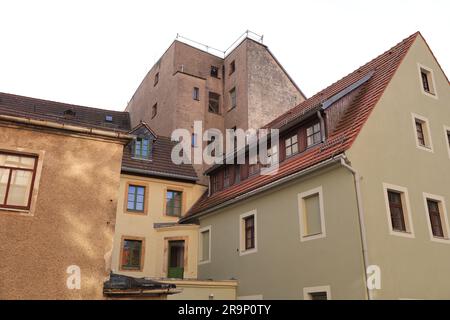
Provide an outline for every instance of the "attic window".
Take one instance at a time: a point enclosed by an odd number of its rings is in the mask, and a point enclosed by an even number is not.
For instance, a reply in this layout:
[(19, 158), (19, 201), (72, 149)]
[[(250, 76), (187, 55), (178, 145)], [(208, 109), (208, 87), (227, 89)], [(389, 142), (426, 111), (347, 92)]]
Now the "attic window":
[(113, 121), (113, 117), (110, 115), (106, 115), (105, 120), (107, 122), (112, 122)]
[(437, 98), (436, 90), (435, 86), (434, 79), (433, 71), (429, 68), (419, 65), (419, 69), (421, 85), (422, 92), (426, 95), (436, 98)]
[(150, 146), (149, 139), (147, 138), (138, 137), (135, 141), (134, 150), (134, 157), (137, 158), (143, 159), (147, 159), (149, 158), (150, 150)]
[(65, 110), (63, 114), (65, 115), (63, 116), (67, 118), (71, 118), (75, 117), (76, 113), (75, 111), (71, 109), (66, 109), (68, 110)]
[(211, 66), (210, 75), (213, 77), (218, 78), (218, 67), (214, 66)]

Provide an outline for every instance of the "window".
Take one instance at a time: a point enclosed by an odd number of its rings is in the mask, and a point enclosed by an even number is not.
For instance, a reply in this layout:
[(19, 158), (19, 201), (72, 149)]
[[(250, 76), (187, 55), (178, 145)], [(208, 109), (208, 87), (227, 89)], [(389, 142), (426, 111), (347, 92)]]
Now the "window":
[(154, 86), (156, 86), (158, 84), (159, 80), (159, 72), (155, 74), (154, 81)]
[(194, 87), (193, 90), (193, 99), (199, 101), (199, 89), (198, 87)]
[(412, 114), (413, 123), (414, 127), (414, 135), (416, 139), (416, 144), (417, 148), (431, 152), (433, 152), (433, 147), (430, 132), (429, 122), (427, 118), (416, 114)]
[(182, 211), (182, 192), (180, 191), (171, 190), (167, 190), (166, 195), (166, 215), (170, 216), (181, 217)]
[(200, 234), (199, 241), (200, 241), (199, 246), (200, 244), (199, 253), (200, 258), (199, 260), (199, 264), (209, 263), (211, 260), (211, 226), (207, 226), (199, 230)]
[(230, 75), (234, 73), (236, 68), (234, 59), (230, 64), (230, 71), (229, 73)]
[(168, 240), (168, 264), (167, 277), (169, 278), (184, 279), (185, 263), (185, 250), (186, 240)]
[(219, 191), (219, 180), (217, 174), (213, 174), (215, 175), (210, 176), (211, 182), (211, 189), (212, 193)]
[(231, 176), (231, 172), (230, 172), (231, 167), (228, 165), (226, 165), (224, 169), (224, 187), (228, 187), (230, 184)]
[(316, 144), (321, 142), (322, 138), (321, 135), (321, 131), (320, 124), (319, 122), (311, 126), (306, 129), (307, 143), (307, 147), (309, 147)]
[(414, 237), (408, 193), (406, 188), (398, 186), (388, 184), (384, 183), (383, 188), (385, 199), (388, 222), (390, 234), (402, 236), (407, 237)]
[(208, 111), (212, 113), (219, 114), (220, 114), (220, 95), (216, 93), (212, 92), (209, 92), (209, 98)]
[(257, 223), (256, 210), (240, 215), (240, 255), (243, 255), (257, 252)]
[(239, 183), (241, 179), (241, 175), (240, 166), (238, 163), (235, 167), (234, 172), (234, 182), (235, 184)]
[(218, 69), (219, 71), (218, 67), (214, 66), (211, 66), (210, 73), (211, 77), (219, 78), (218, 77), (218, 71), (219, 73)]
[(253, 249), (255, 246), (255, 242), (254, 233), (255, 235), (254, 216), (252, 215), (245, 218), (244, 217), (245, 231), (245, 250)]
[(430, 238), (432, 241), (450, 243), (449, 234), (449, 228), (447, 214), (444, 199), (442, 196), (433, 195), (425, 193), (423, 195), (425, 204), (425, 208), (427, 213), (427, 218), (428, 226), (430, 234)]
[(127, 211), (129, 211), (144, 212), (145, 206), (145, 197), (146, 191), (145, 193), (146, 188), (143, 186), (133, 185), (129, 184), (131, 185), (128, 185), (127, 206)]
[(304, 299), (307, 300), (331, 300), (331, 293), (330, 286), (320, 286), (318, 287), (311, 287), (305, 288), (303, 289)]
[(236, 88), (232, 88), (229, 93), (230, 95), (231, 106), (230, 110), (231, 109), (235, 108), (237, 104), (236, 95)]
[(426, 67), (419, 64), (418, 66), (420, 77), (420, 81), (422, 93), (423, 93), (428, 96), (435, 98), (437, 98), (436, 89), (435, 87), (434, 76), (432, 69)]
[(148, 159), (150, 152), (150, 146), (149, 139), (142, 137), (137, 137), (135, 141), (134, 156), (134, 157), (144, 159)]
[(130, 270), (141, 271), (143, 267), (143, 246), (144, 240), (140, 238), (129, 237), (131, 238), (125, 238), (122, 240), (121, 261), (121, 270)]
[(152, 107), (152, 117), (151, 117), (152, 119), (156, 117), (157, 113), (157, 103), (155, 103)]
[(110, 115), (106, 115), (105, 117), (105, 121), (108, 122), (112, 122), (113, 121), (113, 117)]
[(325, 228), (324, 211), (323, 205), (322, 186), (314, 189), (298, 194), (298, 200), (300, 228), (300, 240), (305, 241), (322, 238), (326, 236)]
[(37, 156), (32, 156), (0, 152), (0, 209), (5, 208), (29, 210), (31, 205), (31, 201), (37, 165)]
[(448, 152), (449, 158), (450, 156), (450, 127), (448, 127), (444, 126), (445, 141), (447, 146)]
[[(213, 142), (214, 144), (215, 138), (215, 136), (211, 136), (211, 137), (207, 144), (209, 147)], [(215, 150), (216, 152), (215, 148), (211, 150), (211, 156), (214, 157), (215, 157)]]
[(192, 133), (191, 138), (191, 143), (192, 147), (197, 147), (197, 135), (198, 134)]
[(297, 134), (296, 134), (285, 140), (285, 145), (286, 157), (288, 157), (290, 156), (298, 153), (298, 139)]

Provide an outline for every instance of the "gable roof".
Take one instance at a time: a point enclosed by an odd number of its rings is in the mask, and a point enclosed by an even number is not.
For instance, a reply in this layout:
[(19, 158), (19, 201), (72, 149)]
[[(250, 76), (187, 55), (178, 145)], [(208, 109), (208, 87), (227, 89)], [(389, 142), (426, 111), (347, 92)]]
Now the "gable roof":
[(330, 135), (325, 142), (309, 149), (281, 163), (276, 175), (257, 175), (209, 196), (205, 193), (193, 206), (181, 221), (185, 221), (206, 211), (211, 211), (217, 206), (247, 193), (253, 192), (264, 186), (327, 160), (331, 159), (349, 149), (359, 133), (402, 61), (412, 44), (420, 33), (416, 32), (379, 56), (316, 94), (267, 124), (264, 128), (280, 128), (306, 114), (313, 109), (321, 105), (327, 100), (356, 83), (371, 75), (359, 88), (359, 92), (340, 120), (335, 129)]
[(152, 145), (152, 153), (150, 159), (139, 159), (133, 157), (131, 145), (126, 146), (124, 149), (122, 161), (122, 173), (134, 175), (160, 177), (170, 179), (183, 180), (193, 182), (199, 179), (192, 165), (188, 164), (182, 164), (178, 165), (173, 163), (171, 159), (171, 152), (176, 143), (169, 138), (159, 135)]
[[(113, 131), (128, 132), (131, 126), (128, 112), (122, 112), (88, 107), (46, 100), (22, 96), (0, 92), (0, 114), (14, 116), (18, 116), (30, 118), (36, 120), (46, 120), (66, 124), (80, 125), (85, 127), (103, 129)], [(106, 121), (106, 116), (112, 116), (112, 121)]]

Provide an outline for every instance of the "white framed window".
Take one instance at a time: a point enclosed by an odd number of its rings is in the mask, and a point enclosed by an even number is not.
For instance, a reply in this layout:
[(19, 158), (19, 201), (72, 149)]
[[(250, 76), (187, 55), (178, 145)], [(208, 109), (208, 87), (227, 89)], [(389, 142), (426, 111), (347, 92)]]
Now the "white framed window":
[(412, 113), (412, 120), (416, 145), (417, 148), (423, 150), (430, 152), (433, 152), (433, 146), (430, 131), (430, 127), (428, 119), (422, 116)]
[(199, 265), (209, 263), (211, 262), (211, 226), (207, 226), (202, 228), (199, 230)]
[(385, 201), (388, 225), (390, 234), (405, 237), (414, 238), (414, 233), (408, 192), (407, 188), (386, 183), (383, 183), (383, 190)]
[(444, 126), (444, 131), (445, 143), (447, 147), (449, 157), (450, 159), (450, 127), (448, 126)]
[(321, 186), (299, 194), (298, 195), (298, 205), (300, 228), (300, 240), (305, 241), (317, 239), (326, 237), (325, 223), (323, 199), (323, 195), (322, 186)]
[(421, 91), (424, 95), (437, 99), (438, 97), (436, 89), (433, 70), (432, 69), (418, 63), (419, 78)]
[(427, 193), (423, 193), (424, 204), (427, 217), (426, 218), (431, 241), (433, 241), (450, 244), (449, 233), (449, 226), (447, 213), (445, 203), (444, 197)]
[(257, 252), (257, 213), (256, 209), (251, 211), (240, 215), (239, 220), (239, 226), (240, 242), (239, 251), (241, 256)]
[(331, 300), (331, 290), (329, 285), (325, 285), (327, 286), (306, 287), (303, 290), (303, 294), (304, 300)]

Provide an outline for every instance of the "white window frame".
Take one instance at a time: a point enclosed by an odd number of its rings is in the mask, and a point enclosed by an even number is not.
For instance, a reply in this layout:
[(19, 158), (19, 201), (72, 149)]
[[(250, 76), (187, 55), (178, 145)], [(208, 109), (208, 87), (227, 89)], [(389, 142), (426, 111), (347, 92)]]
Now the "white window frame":
[[(412, 121), (414, 133), (415, 143), (417, 148), (421, 150), (427, 151), (433, 153), (433, 145), (431, 135), (430, 123), (428, 119), (426, 117), (413, 113), (411, 113), (412, 117)], [(430, 146), (424, 146), (426, 147), (420, 145), (418, 139), (416, 125), (416, 120), (420, 120), (423, 124), (422, 125), (422, 130), (424, 135), (425, 143), (429, 145)]]
[(448, 139), (448, 134), (446, 133), (450, 132), (450, 126), (445, 126), (444, 124), (444, 135), (445, 143), (447, 147), (449, 159), (450, 157), (450, 143)]
[[(415, 238), (414, 228), (413, 225), (411, 209), (408, 192), (408, 188), (400, 186), (387, 183), (383, 183), (383, 191), (385, 202), (386, 210), (386, 214), (388, 225), (390, 235), (405, 237), (410, 238)], [(388, 192), (389, 190), (401, 193), (402, 206), (404, 217), (405, 222), (406, 232), (398, 231), (394, 230), (392, 226), (391, 215), (388, 196)]]
[[(419, 82), (421, 91), (425, 96), (431, 97), (435, 99), (438, 99), (438, 97), (435, 79), (433, 69), (430, 68), (418, 63)], [(432, 86), (434, 92), (433, 93), (429, 93), (424, 90), (421, 75), (422, 69), (430, 74), (431, 77), (427, 80), (429, 80), (429, 87), (431, 84), (431, 88)], [(430, 85), (430, 81), (431, 79), (431, 83)]]
[[(248, 212), (240, 215), (239, 220), (239, 252), (240, 256), (246, 255), (249, 254), (256, 253), (258, 248), (258, 244), (257, 237), (258, 233), (257, 222), (257, 210), (255, 209), (253, 210)], [(254, 217), (254, 237), (255, 247), (251, 249), (246, 250), (245, 247), (245, 218), (250, 216), (253, 215)]]
[(332, 300), (331, 293), (331, 289), (329, 285), (324, 285), (326, 286), (307, 287), (303, 288), (303, 294), (304, 300), (312, 300), (311, 296), (309, 295), (312, 293), (322, 292), (326, 292), (327, 296), (327, 300)]
[[(436, 242), (450, 244), (449, 232), (450, 232), (447, 212), (445, 202), (445, 198), (442, 196), (427, 193), (423, 192), (423, 197), (425, 209), (426, 217), (427, 224), (430, 237), (430, 240)], [(444, 234), (444, 238), (439, 238), (434, 236), (432, 231), (427, 201), (428, 199), (433, 200), (439, 203), (439, 211), (441, 218), (441, 223), (443, 230)]]
[[(211, 262), (211, 228), (212, 230), (211, 225), (199, 229), (199, 252), (198, 256), (199, 262), (198, 260), (198, 265), (201, 265), (206, 264)], [(210, 232), (209, 233), (209, 253), (208, 260), (200, 260), (204, 257), (202, 257), (203, 248), (202, 233), (206, 231)]]
[[(323, 194), (323, 190), (322, 186), (320, 186), (298, 194), (298, 212), (299, 218), (300, 240), (301, 242), (318, 239), (326, 237), (325, 218), (324, 211)], [(304, 232), (303, 227), (306, 223), (305, 219), (304, 204), (304, 199), (315, 194), (319, 194), (319, 205), (321, 224), (321, 233), (312, 235), (305, 235)]]

